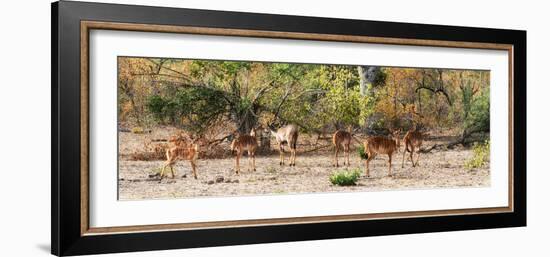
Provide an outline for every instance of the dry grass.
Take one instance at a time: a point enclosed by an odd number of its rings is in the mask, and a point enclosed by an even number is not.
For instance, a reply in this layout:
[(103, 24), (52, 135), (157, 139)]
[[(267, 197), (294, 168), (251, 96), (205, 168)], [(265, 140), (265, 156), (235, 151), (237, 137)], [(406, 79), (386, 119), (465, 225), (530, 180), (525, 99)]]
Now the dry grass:
[[(413, 169), (409, 161), (401, 169), (402, 152), (394, 156), (393, 166), (394, 176), (388, 177), (387, 156), (378, 156), (371, 164), (371, 178), (364, 177), (364, 164), (352, 148), (350, 168), (360, 168), (363, 174), (359, 179), (356, 186), (335, 186), (330, 183), (329, 176), (337, 169), (332, 166), (332, 147), (325, 148), (305, 154), (299, 151), (295, 167), (279, 166), (278, 154), (257, 157), (256, 161), (257, 171), (247, 171), (247, 157), (241, 160), (241, 175), (236, 175), (234, 171), (234, 160), (226, 144), (219, 145), (216, 153), (223, 153), (222, 158), (212, 159), (201, 157), (198, 162), (198, 180), (192, 179), (190, 163), (186, 161), (179, 161), (175, 167), (177, 174), (175, 179), (164, 179), (159, 183), (158, 179), (149, 176), (156, 173), (163, 163), (162, 159), (153, 161), (135, 161), (128, 157), (146, 142), (163, 136), (167, 139), (171, 131), (161, 130), (146, 134), (120, 133), (119, 188), (119, 196), (121, 200), (158, 199), (210, 196), (233, 196), (271, 194), (284, 194), (334, 192), (394, 190), (470, 187), (484, 187), (490, 185), (490, 175), (488, 167), (469, 171), (462, 166), (472, 155), (472, 149), (460, 147), (447, 150), (440, 150), (421, 155), (420, 166)], [(303, 152), (309, 138), (304, 137), (299, 148)], [(440, 138), (436, 138), (426, 142), (426, 146), (440, 142)], [(316, 147), (310, 145), (308, 149)], [(321, 145), (328, 142), (320, 142)]]

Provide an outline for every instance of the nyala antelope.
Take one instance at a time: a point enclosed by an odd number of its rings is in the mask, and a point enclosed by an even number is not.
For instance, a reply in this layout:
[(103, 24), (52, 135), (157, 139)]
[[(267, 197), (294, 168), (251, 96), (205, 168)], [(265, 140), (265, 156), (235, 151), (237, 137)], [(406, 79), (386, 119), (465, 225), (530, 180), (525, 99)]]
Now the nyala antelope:
[(334, 146), (335, 146), (335, 153), (333, 166), (337, 167), (339, 166), (338, 159), (338, 155), (341, 148), (343, 148), (344, 154), (344, 158), (346, 158), (344, 161), (344, 165), (346, 165), (346, 159), (348, 167), (350, 164), (349, 157), (350, 145), (352, 138), (352, 136), (350, 132), (342, 130), (337, 130), (333, 135), (332, 141)]
[(364, 148), (367, 155), (366, 166), (366, 176), (370, 178), (369, 168), (369, 164), (371, 160), (375, 158), (379, 154), (387, 154), (389, 159), (388, 158), (389, 172), (389, 176), (392, 176), (391, 168), (392, 166), (392, 157), (394, 153), (399, 151), (400, 145), (400, 137), (401, 129), (394, 131), (390, 130), (391, 134), (390, 137), (378, 136), (369, 137), (364, 143)]
[(252, 168), (254, 172), (256, 170), (255, 165), (255, 152), (258, 146), (256, 139), (255, 129), (252, 129), (249, 135), (237, 135), (235, 139), (231, 142), (231, 152), (236, 151), (236, 174), (239, 174), (240, 170), (240, 166), (239, 162), (242, 155), (245, 150), (249, 151), (248, 152), (249, 166), (250, 164), (250, 159), (252, 159)]
[[(406, 152), (410, 152), (410, 158), (413, 167), (417, 166), (419, 161), (420, 153), (420, 148), (422, 144), (423, 140), (423, 134), (420, 132), (415, 129), (417, 128), (413, 128), (407, 132), (403, 139), (405, 146), (405, 151), (403, 152), (402, 169), (404, 166), (404, 161), (406, 153)], [(416, 149), (417, 153), (417, 158), (416, 162), (414, 162), (413, 155), (413, 154)]]
[(198, 158), (199, 152), (199, 144), (195, 142), (188, 144), (183, 140), (179, 137), (172, 137), (169, 141), (171, 145), (166, 150), (166, 157), (167, 159), (160, 173), (160, 181), (164, 177), (164, 173), (167, 167), (169, 167), (173, 178), (175, 178), (174, 166), (178, 160), (189, 160), (191, 165), (194, 178), (197, 179), (196, 166), (196, 162)]
[(183, 146), (187, 145), (187, 142), (192, 141), (191, 137), (188, 135), (182, 132), (173, 135), (168, 139), (169, 147), (178, 146)]
[(280, 165), (284, 165), (284, 144), (288, 144), (290, 149), (290, 153), (289, 166), (295, 166), (296, 154), (296, 148), (299, 132), (298, 128), (295, 124), (290, 124), (286, 126), (281, 128), (276, 131), (274, 129), (268, 128), (271, 134), (276, 140), (279, 146), (280, 160)]

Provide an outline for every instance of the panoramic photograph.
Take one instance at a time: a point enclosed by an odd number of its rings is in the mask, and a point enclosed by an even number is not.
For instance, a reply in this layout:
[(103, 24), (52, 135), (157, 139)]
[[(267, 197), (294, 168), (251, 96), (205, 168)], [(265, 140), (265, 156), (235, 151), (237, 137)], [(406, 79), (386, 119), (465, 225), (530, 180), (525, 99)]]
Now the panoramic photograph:
[(284, 63), (224, 60), (209, 60), (120, 56), (118, 60), (117, 102), (118, 114), (118, 200), (138, 200), (344, 192), (490, 187), (490, 72), (486, 70), (368, 66), (337, 64)]

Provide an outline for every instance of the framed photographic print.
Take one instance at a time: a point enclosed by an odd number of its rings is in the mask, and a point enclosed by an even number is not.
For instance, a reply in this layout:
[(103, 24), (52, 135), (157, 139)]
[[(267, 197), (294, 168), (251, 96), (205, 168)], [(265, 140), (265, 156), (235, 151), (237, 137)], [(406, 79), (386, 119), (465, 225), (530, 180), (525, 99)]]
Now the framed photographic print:
[(526, 31), (293, 16), (61, 1), (52, 4), (52, 254), (73, 255), (322, 239), (526, 226)]

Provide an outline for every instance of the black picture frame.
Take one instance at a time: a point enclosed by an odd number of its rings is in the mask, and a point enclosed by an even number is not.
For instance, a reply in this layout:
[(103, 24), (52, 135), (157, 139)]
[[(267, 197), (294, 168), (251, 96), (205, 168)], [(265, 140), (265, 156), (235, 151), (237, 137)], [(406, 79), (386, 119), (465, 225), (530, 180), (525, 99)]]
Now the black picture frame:
[[(57, 255), (74, 255), (232, 245), (387, 235), (526, 226), (526, 31), (448, 26), (372, 21), (231, 12), (78, 2), (62, 1), (53, 3), (51, 7), (52, 17), (52, 79), (51, 83), (52, 97), (52, 106), (51, 219), (51, 253)], [(81, 235), (81, 150), (80, 45), (82, 20), (162, 25), (308, 33), (431, 40), (491, 43), (513, 45), (513, 168), (514, 208), (513, 212), (371, 220), (225, 228), (88, 235)]]

